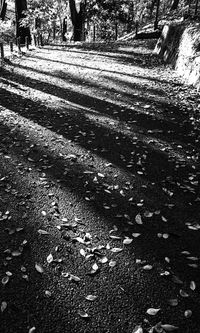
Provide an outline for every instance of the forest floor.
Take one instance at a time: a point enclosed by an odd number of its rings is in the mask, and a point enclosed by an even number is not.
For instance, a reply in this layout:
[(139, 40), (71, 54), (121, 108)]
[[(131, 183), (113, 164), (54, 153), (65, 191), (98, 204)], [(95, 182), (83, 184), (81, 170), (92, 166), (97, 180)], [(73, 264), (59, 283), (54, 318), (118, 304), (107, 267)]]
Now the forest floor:
[(199, 151), (200, 145), (200, 95), (193, 89), (183, 85), (171, 68), (164, 67), (152, 51), (155, 41), (137, 42), (129, 44), (81, 44), (64, 46), (54, 45), (32, 50), (19, 57), (12, 57), (0, 70), (0, 306), (0, 333), (7, 333), (87, 333), (124, 333), (161, 332), (200, 333), (200, 327), (200, 235)]

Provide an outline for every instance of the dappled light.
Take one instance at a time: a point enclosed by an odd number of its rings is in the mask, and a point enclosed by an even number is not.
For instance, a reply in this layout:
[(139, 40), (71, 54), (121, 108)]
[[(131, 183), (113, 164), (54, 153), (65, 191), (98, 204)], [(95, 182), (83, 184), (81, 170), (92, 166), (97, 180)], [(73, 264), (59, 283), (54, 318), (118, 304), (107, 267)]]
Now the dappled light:
[[(49, 325), (52, 320), (56, 321), (58, 332), (109, 332), (132, 333), (135, 326), (143, 323), (147, 332), (160, 321), (176, 325), (184, 332), (194, 332), (200, 325), (197, 308), (199, 297), (195, 290), (199, 288), (199, 191), (199, 100), (194, 89), (185, 88), (172, 70), (164, 67), (152, 52), (153, 44), (149, 42), (137, 42), (136, 48), (120, 44), (108, 45), (90, 44), (62, 46), (56, 45), (30, 51), (1, 68), (0, 90), (0, 216), (2, 231), (0, 235), (2, 270), (2, 302), (6, 301), (7, 309), (3, 310), (3, 326), (10, 314), (20, 313), (18, 320), (11, 319), (10, 333), (19, 332), (18, 327), (39, 327), (41, 316), (43, 323), (41, 332), (49, 333), (53, 332)], [(114, 329), (108, 330), (111, 319)], [(11, 288), (19, 291), (17, 298)]]

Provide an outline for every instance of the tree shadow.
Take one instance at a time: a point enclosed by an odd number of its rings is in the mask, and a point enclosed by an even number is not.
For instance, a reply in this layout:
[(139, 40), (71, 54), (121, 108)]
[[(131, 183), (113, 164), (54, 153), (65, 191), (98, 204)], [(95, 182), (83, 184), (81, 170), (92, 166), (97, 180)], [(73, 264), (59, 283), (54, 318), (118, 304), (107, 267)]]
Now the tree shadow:
[[(194, 244), (197, 244), (198, 234), (194, 243), (194, 236), (192, 237), (193, 243), (191, 244), (191, 237), (185, 229), (184, 224), (186, 218), (183, 206), (177, 206), (176, 211), (164, 211), (164, 205), (166, 202), (166, 198), (161, 199), (160, 192), (156, 194), (157, 189), (151, 189), (146, 195), (143, 191), (141, 185), (139, 195), (135, 192), (135, 186), (133, 178), (128, 173), (128, 177), (134, 187), (131, 191), (130, 196), (133, 196), (136, 201), (130, 202), (117, 191), (113, 191), (112, 196), (105, 192), (105, 182), (113, 184), (112, 174), (117, 172), (110, 172), (110, 180), (108, 176), (102, 182), (100, 178), (97, 183), (93, 181), (93, 175), (83, 173), (89, 168), (96, 174), (97, 170), (91, 165), (80, 163), (80, 156), (75, 160), (66, 159), (65, 155), (70, 147), (64, 148), (70, 144), (66, 142), (64, 137), (58, 136), (58, 139), (62, 141), (62, 154), (59, 155), (60, 150), (56, 151), (47, 145), (49, 133), (42, 132), (38, 125), (29, 121), (30, 114), (24, 119), (16, 118), (20, 110), (14, 110), (10, 116), (14, 118), (13, 122), (14, 128), (11, 126), (12, 122), (8, 117), (5, 134), (9, 138), (9, 142), (5, 141), (5, 146), (8, 155), (12, 157), (16, 156), (20, 157), (19, 164), (27, 164), (27, 167), (45, 173), (47, 179), (50, 178), (50, 183), (59, 181), (61, 191), (67, 191), (66, 194), (73, 193), (77, 195), (76, 199), (78, 202), (82, 201), (86, 194), (92, 198), (89, 202), (87, 212), (91, 209), (98, 212), (98, 215), (106, 219), (106, 230), (110, 228), (115, 224), (119, 227), (119, 231), (129, 235), (133, 231), (142, 233), (142, 240), (135, 240), (134, 245), (124, 251), (124, 256), (134, 255), (147, 261), (154, 264), (156, 269), (161, 272), (165, 269), (169, 269), (163, 259), (165, 257), (176, 258), (175, 264), (171, 263), (171, 266), (175, 268), (175, 272), (181, 273), (181, 277), (187, 277), (188, 272), (182, 264), (180, 249), (185, 249), (187, 243), (187, 249), (193, 248)], [(41, 297), (32, 300), (32, 307), (28, 307), (32, 317), (30, 321), (38, 323), (39, 313), (52, 310), (56, 308), (59, 312), (55, 316), (55, 320), (62, 318), (63, 312), (62, 305), (64, 301), (68, 311), (67, 318), (67, 326), (63, 323), (57, 326), (59, 329), (64, 328), (74, 329), (77, 324), (73, 316), (77, 310), (76, 305), (72, 302), (66, 304), (65, 296), (70, 297), (70, 293), (80, 301), (86, 290), (84, 286), (80, 292), (78, 287), (74, 293), (73, 287), (66, 292), (66, 282), (59, 282), (57, 291), (62, 292), (63, 297), (52, 301), (48, 299), (48, 301), (43, 297), (44, 288), (43, 284), (39, 282), (37, 291), (41, 289)], [(144, 209), (136, 206), (140, 195), (145, 198), (145, 208), (149, 208), (154, 210), (160, 207), (164, 215), (170, 218), (169, 224), (160, 221), (160, 217), (155, 215), (150, 224), (147, 218), (143, 218), (144, 225), (131, 225), (126, 222), (130, 222), (134, 221), (135, 214)], [(130, 280), (130, 272), (119, 271), (116, 277), (111, 278), (114, 286), (118, 283), (123, 283), (126, 292), (123, 300), (130, 295), (130, 290), (134, 291), (133, 283)], [(138, 284), (138, 279), (143, 281), (142, 288), (148, 288), (148, 280), (152, 275), (148, 277), (142, 273), (142, 267), (139, 266), (135, 271), (131, 272), (135, 275), (134, 282), (134, 286)], [(155, 234), (158, 232), (169, 232), (171, 238), (168, 242), (158, 239)], [(176, 286), (169, 280), (163, 283), (163, 288), (170, 284), (171, 290), (171, 298), (176, 291)], [(111, 212), (102, 209), (102, 205), (105, 201), (109, 207), (114, 203), (118, 206)], [(137, 294), (136, 298), (129, 297), (128, 308), (138, 306)], [(30, 113), (40, 111), (39, 105), (35, 103), (29, 104)], [(43, 325), (47, 330), (49, 323), (49, 316), (45, 317)], [(61, 280), (60, 273), (63, 268), (58, 271), (60, 271), (53, 281), (54, 284)], [(30, 237), (34, 237), (37, 231), (30, 228), (28, 230)], [(93, 226), (93, 230), (98, 229), (98, 223), (102, 228), (103, 226), (99, 219)], [(47, 223), (55, 227), (56, 219), (50, 219)], [(76, 258), (76, 262), (75, 266), (77, 270), (81, 263), (80, 258)], [(151, 295), (151, 302), (158, 300), (158, 294)], [(28, 295), (34, 293), (35, 284), (34, 283), (29, 291)], [(152, 205), (148, 206), (147, 199), (151, 195)], [(18, 104), (23, 109), (24, 103), (17, 98)], [(104, 294), (105, 283), (102, 283), (100, 289)], [(51, 244), (46, 243), (45, 247), (56, 243), (52, 237)], [(129, 214), (131, 220), (124, 218), (124, 213)], [(42, 237), (41, 242), (44, 255), (44, 241)], [(74, 148), (73, 141), (70, 149), (73, 149), (67, 153), (72, 153)], [(86, 278), (87, 284), (91, 284), (90, 278)], [(114, 307), (117, 311), (118, 302), (116, 302)], [(31, 206), (30, 209), (35, 211), (36, 207)], [(52, 117), (47, 109), (48, 118)], [(99, 279), (93, 284), (98, 286)], [(116, 214), (123, 215), (117, 219)], [(83, 220), (88, 216), (80, 216)], [(52, 137), (49, 141), (56, 142)], [(75, 211), (79, 211), (80, 207), (77, 207)], [(31, 193), (32, 196), (36, 197), (35, 193)], [(89, 327), (85, 322), (84, 327)], [(40, 143), (37, 137), (41, 137)], [(63, 173), (67, 168), (67, 174)], [(20, 179), (21, 184), (24, 180)], [(142, 308), (147, 306), (148, 302)], [(52, 135), (56, 138), (55, 134)]]
[[(131, 107), (128, 105), (122, 108), (122, 106), (96, 97), (91, 97), (87, 94), (79, 92), (75, 92), (71, 89), (67, 88), (58, 87), (50, 83), (34, 79), (31, 79), (23, 75), (10, 73), (8, 70), (2, 70), (2, 77), (6, 79), (6, 78), (24, 85), (61, 98), (73, 103), (77, 103), (83, 107), (91, 108), (101, 114), (115, 119), (119, 121), (127, 122), (128, 125), (133, 127), (134, 131), (136, 126), (140, 128), (140, 130), (148, 133), (155, 138), (163, 140), (170, 143), (175, 143), (176, 139), (180, 144), (187, 144), (187, 143), (196, 145), (195, 141), (198, 136), (198, 131), (190, 121), (189, 122), (190, 115), (187, 110), (183, 110), (176, 106), (163, 101), (153, 100), (152, 97), (144, 96), (132, 96), (129, 94), (125, 95), (131, 98), (131, 103), (135, 103), (139, 101), (140, 105)], [(39, 73), (44, 73), (44, 72), (20, 65), (19, 67), (25, 69), (35, 71)], [(166, 112), (164, 117), (157, 112), (159, 108), (162, 113)], [(150, 103), (148, 111), (145, 105)], [(55, 76), (59, 77), (60, 73)], [(135, 88), (140, 87), (136, 85)], [(75, 83), (77, 82), (75, 77)], [(81, 82), (79, 79), (79, 85)], [(67, 92), (67, 98), (65, 97)]]
[[(1, 105), (12, 110), (16, 117), (17, 123), (13, 129), (8, 126), (7, 136), (11, 136), (15, 140), (13, 145), (12, 140), (5, 145), (5, 150), (12, 155), (20, 156), (25, 162), (29, 157), (28, 166), (45, 172), (52, 181), (59, 181), (62, 190), (78, 195), (78, 202), (84, 199), (87, 194), (91, 199), (88, 204), (88, 211), (91, 209), (97, 212), (101, 217), (106, 219), (107, 227), (111, 228), (114, 224), (118, 225), (120, 231), (128, 235), (132, 232), (140, 232), (144, 235), (142, 240), (137, 239), (127, 252), (127, 257), (131, 254), (144, 258), (149, 262), (160, 263), (162, 267), (169, 269), (162, 259), (167, 256), (172, 258), (176, 257), (177, 261), (170, 265), (184, 277), (196, 278), (196, 272), (190, 273), (186, 270), (180, 255), (180, 249), (189, 249), (197, 251), (198, 235), (189, 235), (185, 225), (189, 214), (190, 220), (196, 219), (197, 207), (185, 207), (185, 203), (193, 199), (193, 195), (183, 199), (180, 187), (174, 199), (168, 199), (167, 195), (163, 195), (158, 183), (155, 188), (150, 186), (145, 194), (145, 182), (140, 183), (139, 188), (135, 189), (135, 177), (138, 171), (143, 171), (143, 175), (138, 176), (152, 182), (166, 181), (167, 177), (172, 176), (174, 182), (186, 180), (192, 170), (191, 166), (185, 167), (182, 174), (176, 168), (176, 161), (168, 161), (168, 153), (157, 151), (152, 147), (141, 140), (136, 143), (123, 132), (119, 133), (115, 129), (107, 128), (90, 120), (86, 116), (88, 111), (73, 110), (64, 108), (58, 111), (47, 107), (42, 103), (33, 101), (29, 99), (2, 89)], [(98, 172), (92, 158), (89, 165), (83, 163), (84, 156), (78, 156), (77, 160), (65, 159), (67, 140), (71, 140), (72, 154), (75, 143), (80, 146), (104, 160), (114, 164), (114, 171), (110, 166), (110, 177), (106, 176), (105, 180), (98, 179), (98, 183), (94, 182), (94, 175)], [(58, 139), (63, 141), (62, 155), (58, 154), (59, 150), (55, 151), (37, 143), (37, 139), (40, 134), (36, 131), (36, 142), (31, 134), (37, 124), (44, 126), (45, 132), (48, 128), (58, 134)], [(106, 192), (105, 182), (113, 186), (113, 178), (117, 171), (118, 167), (126, 171), (127, 180), (121, 180), (123, 172), (121, 172), (116, 184), (129, 180), (133, 187), (125, 198), (119, 191), (112, 191), (112, 195)], [(169, 223), (160, 220), (160, 216), (155, 216), (149, 224), (148, 218), (144, 218), (144, 225), (131, 225), (126, 222), (133, 222), (138, 211), (143, 213), (146, 209), (155, 210), (161, 208), (163, 214), (169, 219)], [(126, 282), (126, 289), (129, 296), (128, 289), (134, 290), (132, 283), (128, 280), (131, 275), (124, 273), (112, 280), (119, 283), (124, 278)], [(169, 232), (171, 239), (167, 242), (157, 237), (156, 232)], [(57, 301), (58, 316), (54, 315), (56, 321), (63, 316), (62, 299)], [(134, 282), (143, 276), (141, 266), (135, 274)], [(147, 159), (141, 162), (145, 170), (138, 164), (138, 157), (147, 155)], [(137, 204), (141, 198), (145, 199), (145, 208), (139, 208)], [(175, 210), (168, 209), (164, 204), (177, 203)], [(133, 298), (129, 297), (129, 309), (137, 305)], [(68, 305), (73, 307), (69, 316), (76, 326), (73, 316), (75, 312), (74, 306)], [(41, 309), (34, 302), (35, 318)], [(103, 209), (102, 202), (111, 207), (116, 204), (111, 210)], [(133, 155), (132, 169), (126, 167)], [(20, 124), (20, 116), (25, 117), (26, 124)], [(172, 296), (176, 286), (170, 282)], [(48, 142), (46, 136), (41, 133), (44, 138), (44, 144)], [(83, 174), (89, 169), (93, 174)], [(146, 288), (149, 279), (145, 276), (143, 280), (147, 281)], [(157, 299), (157, 293), (150, 301)], [(28, 132), (24, 136), (24, 126)], [(44, 325), (50, 320), (48, 315)], [(60, 324), (59, 329), (63, 328), (65, 324)], [(133, 196), (133, 201), (126, 200)], [(69, 329), (76, 327), (70, 324)], [(129, 216), (130, 220), (126, 218), (125, 213)], [(53, 309), (53, 302), (49, 307)], [(30, 124), (29, 119), (35, 122)], [(177, 184), (169, 184), (173, 187)], [(122, 215), (118, 219), (116, 215)], [(101, 288), (105, 287), (104, 283)]]

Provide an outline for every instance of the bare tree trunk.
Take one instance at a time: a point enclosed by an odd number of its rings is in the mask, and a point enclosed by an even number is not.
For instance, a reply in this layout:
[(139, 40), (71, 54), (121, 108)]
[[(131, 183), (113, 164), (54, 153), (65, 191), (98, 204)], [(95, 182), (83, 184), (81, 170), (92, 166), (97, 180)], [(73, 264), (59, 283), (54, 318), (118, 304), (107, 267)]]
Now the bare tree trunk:
[(115, 25), (115, 40), (117, 40), (118, 36), (118, 23), (116, 20)]
[(0, 0), (0, 19), (4, 20), (5, 18), (7, 7), (7, 5), (6, 0)]
[(25, 44), (25, 40), (27, 36), (30, 45), (31, 41), (30, 31), (29, 27), (25, 27), (21, 26), (21, 19), (25, 18), (25, 16), (24, 11), (27, 10), (27, 4), (26, 0), (15, 0), (15, 4), (16, 22), (16, 38), (20, 38), (20, 42), (21, 44)]
[(173, 10), (177, 9), (179, 4), (179, 0), (173, 0), (170, 10), (170, 11)]
[(93, 27), (93, 42), (95, 42), (96, 38), (96, 27), (94, 22)]
[(195, 16), (197, 16), (198, 8), (198, 2), (200, 1), (196, 0), (195, 5)]
[(74, 32), (74, 41), (79, 41), (84, 40), (84, 31), (85, 13), (85, 1), (83, 0), (82, 1), (80, 4), (80, 9), (78, 12), (76, 5), (75, 0), (69, 0), (70, 10), (71, 14), (71, 18), (73, 26)]
[(157, 0), (156, 15), (154, 25), (154, 29), (155, 31), (158, 27), (158, 20), (159, 12), (160, 4), (160, 0)]
[(67, 20), (68, 19), (64, 18), (62, 24), (62, 41), (65, 42), (66, 40), (66, 36), (65, 35), (67, 31)]

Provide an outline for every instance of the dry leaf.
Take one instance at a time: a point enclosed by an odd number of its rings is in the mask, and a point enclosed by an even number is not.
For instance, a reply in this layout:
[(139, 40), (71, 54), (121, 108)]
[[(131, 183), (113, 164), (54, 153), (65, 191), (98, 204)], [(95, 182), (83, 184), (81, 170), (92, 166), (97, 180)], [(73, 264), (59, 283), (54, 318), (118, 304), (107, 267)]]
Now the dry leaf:
[(46, 235), (49, 234), (46, 230), (38, 229), (38, 233), (42, 235)]
[(107, 262), (108, 262), (108, 258), (104, 256), (105, 257), (100, 258), (99, 261), (99, 262), (103, 264)]
[(112, 260), (109, 262), (109, 266), (112, 267), (114, 267), (116, 265), (116, 261)]
[(80, 249), (80, 254), (85, 257), (86, 255), (86, 253), (84, 249)]
[(142, 234), (138, 233), (132, 233), (132, 236), (136, 238), (140, 236)]
[(9, 276), (4, 276), (6, 277), (3, 277), (1, 281), (3, 285), (6, 285), (9, 281)]
[(17, 257), (21, 255), (23, 253), (21, 251), (17, 250), (16, 250), (11, 253), (13, 257)]
[(178, 327), (173, 325), (168, 324), (164, 324), (162, 325), (161, 323), (161, 327), (167, 332), (171, 332), (178, 329)]
[(109, 237), (114, 240), (120, 240), (122, 238), (120, 236), (110, 235)]
[(50, 291), (46, 290), (45, 289), (45, 294), (48, 298), (49, 297), (52, 295)]
[(29, 329), (28, 333), (34, 333), (36, 331), (36, 327), (33, 327)]
[(89, 301), (93, 301), (96, 300), (97, 296), (93, 295), (88, 295), (84, 298)]
[(140, 214), (137, 214), (135, 218), (135, 222), (140, 225), (143, 224), (142, 219)]
[(154, 267), (151, 265), (146, 265), (142, 267), (144, 268), (142, 269), (146, 270), (150, 270)]
[(7, 302), (3, 301), (2, 300), (1, 307), (1, 312), (3, 313), (7, 307)]
[(79, 310), (78, 313), (80, 317), (85, 318), (89, 318), (89, 316), (86, 312)]
[(77, 237), (72, 239), (80, 243), (84, 244), (85, 243), (84, 239), (80, 237)]
[(132, 243), (133, 239), (132, 239), (128, 237), (126, 237), (123, 241), (124, 246), (125, 245), (128, 245)]
[(192, 315), (192, 311), (191, 310), (187, 310), (184, 312), (184, 316), (187, 318), (190, 318)]
[(69, 280), (72, 281), (79, 282), (81, 279), (77, 276), (70, 274)]
[(132, 332), (133, 333), (143, 333), (143, 330), (141, 326), (136, 326)]
[(191, 281), (190, 284), (190, 289), (194, 291), (196, 289), (196, 285), (194, 281)]
[(54, 259), (53, 260), (53, 255), (51, 254), (50, 253), (47, 257), (47, 261), (50, 265), (51, 261), (52, 263)]
[(114, 253), (118, 253), (124, 250), (121, 248), (112, 248), (110, 251)]
[(44, 273), (44, 269), (41, 265), (36, 263), (35, 265), (35, 269), (40, 273)]
[(92, 270), (97, 271), (99, 268), (97, 264), (95, 262), (92, 267)]
[(180, 288), (179, 294), (183, 297), (189, 297), (189, 294), (184, 291), (181, 289)]
[(150, 308), (145, 312), (148, 314), (153, 316), (157, 314), (160, 310), (160, 308)]

